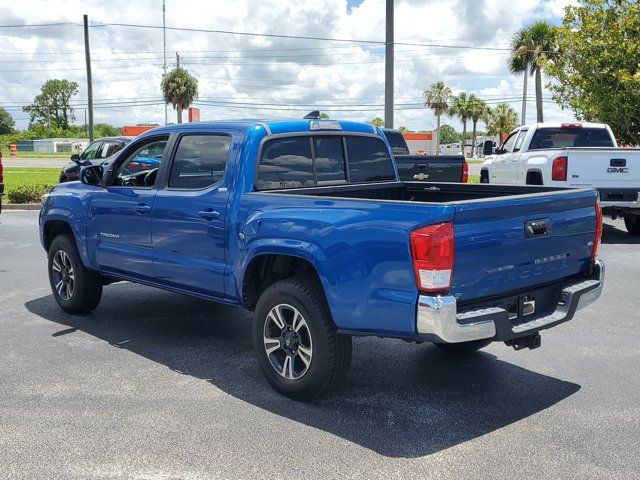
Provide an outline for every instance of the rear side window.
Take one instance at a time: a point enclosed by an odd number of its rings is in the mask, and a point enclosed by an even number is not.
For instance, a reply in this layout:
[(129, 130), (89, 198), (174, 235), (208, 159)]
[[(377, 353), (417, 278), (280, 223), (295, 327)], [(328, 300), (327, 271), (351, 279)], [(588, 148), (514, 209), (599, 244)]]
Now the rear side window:
[(347, 136), (346, 140), (350, 180), (351, 183), (374, 182), (388, 180), (395, 180), (395, 174), (392, 161), (387, 148), (384, 142), (377, 138), (353, 136)]
[(191, 189), (202, 189), (213, 185), (222, 180), (224, 173), (230, 148), (231, 138), (225, 135), (188, 135), (181, 138), (172, 166), (168, 186), (172, 188)]
[(401, 132), (388, 131), (384, 131), (385, 135), (394, 155), (409, 155), (410, 153), (408, 149), (407, 144)]
[(270, 140), (264, 145), (258, 171), (256, 186), (259, 190), (304, 187), (315, 185), (310, 138), (305, 136), (286, 138)]
[(613, 147), (613, 143), (607, 130), (603, 128), (586, 128), (567, 127), (563, 128), (542, 128), (537, 130), (533, 136), (529, 150), (535, 150), (574, 147)]
[(333, 136), (331, 137), (314, 137), (315, 170), (318, 184), (326, 183), (346, 183), (346, 177), (343, 150), (342, 137)]
[(124, 144), (125, 143), (117, 142), (105, 142), (100, 156), (102, 158), (106, 158), (114, 154), (123, 148)]

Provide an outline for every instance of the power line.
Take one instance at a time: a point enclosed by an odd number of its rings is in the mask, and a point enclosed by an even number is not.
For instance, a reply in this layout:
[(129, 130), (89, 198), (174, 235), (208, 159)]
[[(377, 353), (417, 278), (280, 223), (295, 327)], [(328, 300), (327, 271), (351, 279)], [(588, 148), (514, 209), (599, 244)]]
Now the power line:
[[(369, 40), (349, 39), (325, 37), (296, 35), (274, 34), (265, 33), (243, 32), (234, 31), (179, 27), (171, 27), (167, 26), (166, 30), (202, 33), (227, 34), (231, 35), (289, 39), (338, 42), (343, 43), (350, 43), (376, 45), (386, 45), (385, 41), (375, 40)], [(403, 46), (413, 46), (437, 48), (445, 48), (483, 50), (510, 51), (510, 47), (499, 47), (463, 45), (452, 45), (432, 43), (408, 42), (394, 42), (394, 45)], [(163, 29), (163, 26), (111, 22), (107, 23), (92, 24), (92, 28), (110, 26), (137, 28), (158, 29)]]

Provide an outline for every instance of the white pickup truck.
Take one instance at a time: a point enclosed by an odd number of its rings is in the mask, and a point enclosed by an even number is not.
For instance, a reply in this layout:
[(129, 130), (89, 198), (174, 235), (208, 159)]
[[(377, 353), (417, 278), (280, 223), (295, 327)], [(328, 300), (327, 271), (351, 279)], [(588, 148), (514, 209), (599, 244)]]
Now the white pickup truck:
[(603, 213), (614, 219), (623, 215), (628, 232), (633, 235), (640, 235), (640, 149), (619, 148), (611, 129), (604, 124), (570, 122), (572, 123), (545, 123), (520, 126), (512, 132), (498, 149), (483, 162), (479, 181), (486, 183), (580, 187), (589, 187), (597, 189)]

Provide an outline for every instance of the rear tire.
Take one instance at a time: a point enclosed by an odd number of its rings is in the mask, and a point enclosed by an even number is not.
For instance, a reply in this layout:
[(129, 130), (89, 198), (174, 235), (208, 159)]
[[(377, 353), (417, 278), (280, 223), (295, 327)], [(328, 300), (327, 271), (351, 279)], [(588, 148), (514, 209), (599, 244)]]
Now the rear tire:
[(53, 239), (48, 254), (48, 270), (50, 283), (53, 295), (60, 308), (70, 314), (87, 314), (94, 310), (100, 303), (102, 292), (102, 279), (100, 275), (87, 269), (82, 262), (74, 240), (70, 235), (59, 235)]
[(332, 319), (321, 287), (313, 277), (294, 277), (279, 281), (267, 288), (258, 300), (255, 311), (254, 328), (254, 345), (259, 365), (268, 382), (280, 393), (293, 399), (307, 401), (326, 395), (336, 388), (344, 379), (349, 370), (352, 353), (352, 338), (338, 333)]
[(626, 228), (629, 234), (635, 236), (640, 235), (640, 215), (630, 214), (624, 214), (624, 220)]
[(484, 183), (488, 184), (489, 182), (488, 170), (482, 170), (480, 174), (480, 183)]
[(470, 354), (475, 352), (489, 345), (492, 341), (489, 339), (479, 340), (466, 342), (456, 343), (435, 343), (435, 345), (444, 351), (451, 354), (460, 355)]

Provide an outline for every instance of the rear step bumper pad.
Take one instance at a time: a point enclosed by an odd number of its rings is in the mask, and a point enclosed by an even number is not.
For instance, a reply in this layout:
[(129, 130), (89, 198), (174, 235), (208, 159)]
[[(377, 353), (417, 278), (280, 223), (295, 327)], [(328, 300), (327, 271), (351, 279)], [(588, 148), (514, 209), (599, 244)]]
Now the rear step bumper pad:
[[(416, 326), (418, 335), (421, 339), (442, 343), (457, 343), (492, 338), (498, 341), (503, 341), (532, 334), (555, 325), (572, 319), (576, 311), (592, 303), (600, 297), (604, 283), (605, 273), (604, 262), (596, 260), (591, 278), (567, 286), (562, 289), (561, 300), (552, 313), (542, 316), (533, 315), (530, 321), (513, 325), (510, 320), (507, 310), (497, 307), (490, 307), (461, 312), (457, 312), (456, 299), (452, 296), (437, 296), (419, 295)], [(508, 328), (496, 328), (496, 325), (508, 325)]]

